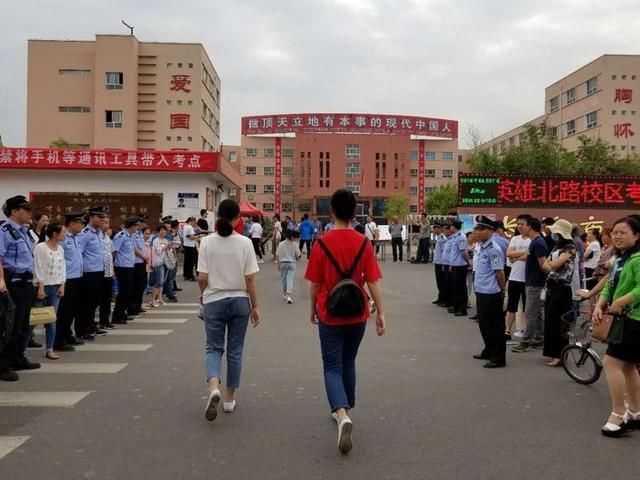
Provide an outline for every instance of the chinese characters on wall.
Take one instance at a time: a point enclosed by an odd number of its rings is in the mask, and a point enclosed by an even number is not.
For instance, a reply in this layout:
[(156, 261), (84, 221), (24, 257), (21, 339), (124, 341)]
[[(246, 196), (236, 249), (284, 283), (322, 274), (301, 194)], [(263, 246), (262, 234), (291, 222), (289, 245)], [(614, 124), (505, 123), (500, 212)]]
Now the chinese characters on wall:
[[(177, 74), (175, 75), (171, 75), (169, 90), (175, 92), (183, 92), (187, 94), (191, 92), (191, 76), (184, 74)], [(170, 113), (170, 129), (184, 129), (189, 130), (190, 126), (190, 114), (184, 113)]]
[[(627, 139), (635, 135), (635, 133), (632, 129), (632, 124), (628, 122), (618, 123), (614, 124), (614, 136), (617, 138), (623, 138)], [(633, 89), (619, 88), (615, 90), (614, 103), (621, 103), (630, 104), (632, 101), (633, 93)]]

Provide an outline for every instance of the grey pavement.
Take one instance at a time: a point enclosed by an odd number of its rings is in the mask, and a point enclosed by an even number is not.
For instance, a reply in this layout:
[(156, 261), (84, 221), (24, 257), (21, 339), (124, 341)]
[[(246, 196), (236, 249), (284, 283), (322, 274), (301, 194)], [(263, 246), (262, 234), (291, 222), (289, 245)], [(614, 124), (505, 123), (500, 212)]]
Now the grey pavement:
[[(206, 394), (203, 367), (203, 327), (195, 312), (196, 284), (187, 284), (180, 298), (191, 306), (170, 306), (118, 330), (137, 330), (136, 335), (109, 335), (98, 340), (95, 345), (114, 345), (113, 351), (101, 351), (95, 348), (63, 355), (58, 365), (77, 364), (70, 372), (24, 373), (18, 383), (0, 383), (0, 480), (135, 479), (321, 479), (328, 478), (381, 479), (576, 479), (631, 478), (637, 475), (640, 432), (623, 439), (606, 439), (598, 433), (610, 410), (604, 377), (588, 388), (572, 382), (561, 369), (546, 368), (539, 352), (508, 354), (508, 369), (487, 370), (470, 357), (482, 347), (476, 322), (451, 316), (430, 303), (434, 297), (433, 266), (383, 263), (383, 291), (389, 332), (379, 339), (369, 327), (358, 361), (358, 403), (351, 416), (354, 422), (354, 450), (343, 457), (336, 450), (336, 425), (330, 418), (323, 386), (320, 353), (316, 329), (309, 323), (307, 286), (302, 278), (306, 262), (300, 262), (293, 306), (281, 303), (279, 275), (271, 262), (264, 265), (258, 279), (262, 324), (248, 333), (242, 384), (237, 396), (238, 408), (234, 414), (221, 413), (213, 424), (203, 419)], [(154, 324), (151, 319), (189, 319), (188, 321)], [(32, 406), (13, 406), (16, 399)]]

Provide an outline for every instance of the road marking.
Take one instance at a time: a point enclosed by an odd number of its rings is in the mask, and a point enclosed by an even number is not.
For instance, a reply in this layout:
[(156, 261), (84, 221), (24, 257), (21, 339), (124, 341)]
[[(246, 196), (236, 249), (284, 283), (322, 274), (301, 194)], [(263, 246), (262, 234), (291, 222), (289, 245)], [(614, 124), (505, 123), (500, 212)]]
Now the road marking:
[(28, 370), (20, 373), (39, 374), (113, 374), (119, 372), (127, 366), (127, 363), (43, 363), (40, 369)]
[(184, 307), (197, 307), (201, 305), (198, 303), (184, 303), (180, 302), (178, 303), (169, 303), (159, 308), (174, 307), (179, 307), (177, 308)]
[(167, 335), (171, 334), (175, 330), (167, 329), (119, 329), (111, 330), (108, 335), (111, 336), (154, 336)]
[(165, 310), (161, 311), (157, 310), (149, 311), (148, 310), (147, 315), (157, 315), (178, 314), (194, 314), (199, 313), (199, 309), (196, 309), (192, 310)]
[(190, 319), (186, 318), (140, 318), (133, 321), (132, 323), (139, 324), (180, 324), (185, 323)]
[(30, 438), (29, 436), (5, 436), (7, 437), (0, 436), (0, 459), (4, 458), (7, 455), (20, 446)]
[(40, 407), (63, 408), (70, 408), (74, 406), (92, 392), (50, 392), (24, 391), (22, 392), (0, 392), (0, 407)]
[(89, 343), (85, 343), (84, 345), (80, 345), (75, 347), (77, 351), (100, 352), (139, 352), (146, 351), (154, 345), (152, 344), (111, 344)]

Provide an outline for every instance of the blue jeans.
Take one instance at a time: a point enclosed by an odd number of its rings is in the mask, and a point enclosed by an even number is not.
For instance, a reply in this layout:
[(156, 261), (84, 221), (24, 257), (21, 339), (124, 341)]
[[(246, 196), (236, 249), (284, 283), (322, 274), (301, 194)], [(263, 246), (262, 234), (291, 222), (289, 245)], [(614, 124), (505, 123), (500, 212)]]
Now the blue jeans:
[(282, 262), (280, 265), (280, 272), (281, 276), (283, 293), (288, 295), (292, 294), (296, 270), (296, 263), (292, 262)]
[[(54, 307), (57, 312), (60, 301), (60, 298), (57, 293), (60, 287), (59, 285), (44, 285), (45, 299), (43, 300), (36, 300), (36, 306), (43, 306), (45, 305)], [(56, 333), (56, 322), (45, 325), (46, 337), (46, 350), (48, 351), (53, 349)]]
[(251, 310), (249, 298), (244, 297), (232, 297), (213, 302), (204, 304), (203, 308), (206, 336), (206, 349), (205, 364), (207, 381), (214, 377), (221, 379), (222, 359), (225, 349), (225, 334), (227, 334), (227, 376), (226, 387), (235, 389), (239, 387), (242, 365), (244, 342)]
[(164, 265), (161, 264), (161, 265), (153, 267), (153, 274), (154, 280), (153, 284), (152, 284), (154, 288), (162, 288), (164, 284), (164, 281), (166, 276), (165, 269)]
[(366, 329), (366, 322), (354, 325), (338, 326), (327, 326), (321, 320), (318, 324), (324, 371), (325, 387), (332, 413), (341, 408), (350, 409), (355, 407), (356, 371), (355, 363), (359, 347)]
[(163, 294), (164, 294), (169, 298), (175, 297), (174, 286), (174, 282), (176, 274), (176, 269), (171, 270), (167, 269), (164, 282)]

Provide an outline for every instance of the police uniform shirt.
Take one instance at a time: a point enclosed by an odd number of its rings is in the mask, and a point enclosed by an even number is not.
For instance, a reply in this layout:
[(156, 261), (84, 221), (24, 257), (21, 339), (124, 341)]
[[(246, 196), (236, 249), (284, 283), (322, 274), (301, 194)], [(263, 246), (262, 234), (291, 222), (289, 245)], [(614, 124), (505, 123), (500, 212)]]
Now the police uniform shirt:
[(102, 232), (90, 225), (86, 226), (77, 237), (78, 242), (83, 258), (83, 272), (97, 272), (104, 271), (104, 245), (100, 235)]
[(439, 265), (443, 265), (443, 250), (447, 240), (447, 237), (442, 233), (437, 236), (435, 242), (434, 258), (433, 263)]
[(474, 292), (482, 294), (496, 294), (501, 292), (500, 286), (497, 280), (496, 271), (500, 271), (504, 269), (505, 261), (505, 256), (500, 247), (496, 245), (492, 238), (481, 245), (479, 254), (477, 260), (474, 281)]
[(453, 235), (449, 235), (451, 236), (447, 237), (445, 242), (443, 246), (442, 255), (442, 265), (449, 266), (451, 265), (451, 258), (450, 253), (453, 240)]
[(450, 266), (467, 266), (468, 264), (463, 256), (463, 252), (468, 251), (468, 242), (465, 235), (460, 231), (451, 236), (453, 239), (451, 243), (450, 251), (449, 255), (450, 261)]
[(134, 250), (133, 235), (124, 229), (114, 237), (113, 244), (115, 254), (114, 263), (114, 267), (129, 268), (133, 268), (135, 264), (135, 255)]
[(11, 274), (34, 273), (34, 262), (33, 251), (35, 244), (29, 233), (28, 229), (24, 226), (16, 223), (9, 218), (0, 228), (0, 258), (2, 258), (2, 265), (5, 270)]
[[(139, 231), (132, 235), (133, 242), (134, 248), (141, 252), (145, 252), (145, 246), (143, 233)], [(145, 262), (143, 258), (141, 258), (134, 253), (135, 257), (135, 264), (141, 264)]]
[(82, 252), (79, 245), (78, 235), (75, 235), (67, 231), (62, 245), (64, 252), (66, 267), (66, 279), (73, 279), (82, 277), (83, 269), (83, 261)]
[(507, 251), (509, 247), (510, 241), (504, 237), (503, 237), (497, 233), (493, 233), (492, 239), (498, 247), (502, 250), (505, 257), (507, 256)]

